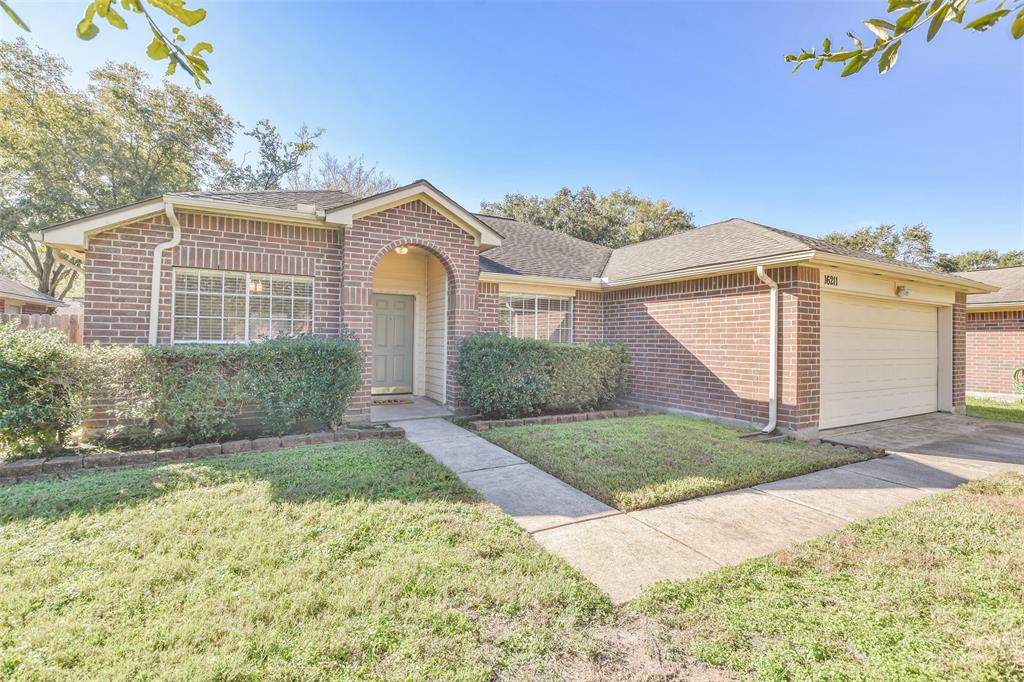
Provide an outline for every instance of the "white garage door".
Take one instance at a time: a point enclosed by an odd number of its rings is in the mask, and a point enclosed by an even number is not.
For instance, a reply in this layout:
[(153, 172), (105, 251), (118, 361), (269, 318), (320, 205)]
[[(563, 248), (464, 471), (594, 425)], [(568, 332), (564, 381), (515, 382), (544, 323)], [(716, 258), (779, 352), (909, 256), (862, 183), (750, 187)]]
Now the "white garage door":
[(819, 428), (829, 428), (937, 411), (938, 354), (937, 307), (823, 293), (821, 309), (821, 395)]

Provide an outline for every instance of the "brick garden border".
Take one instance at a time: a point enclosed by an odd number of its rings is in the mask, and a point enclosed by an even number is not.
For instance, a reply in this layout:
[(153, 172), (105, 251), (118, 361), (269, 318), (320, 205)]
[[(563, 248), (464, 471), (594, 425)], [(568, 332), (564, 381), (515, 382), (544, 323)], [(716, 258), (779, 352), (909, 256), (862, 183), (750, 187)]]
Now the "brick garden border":
[(487, 430), (491, 428), (576, 422), (613, 418), (629, 417), (650, 414), (647, 410), (633, 408), (628, 409), (614, 409), (577, 413), (539, 416), (514, 419), (496, 420), (478, 420), (468, 422), (471, 430), (478, 432)]
[(116, 470), (141, 467), (156, 464), (250, 453), (259, 453), (293, 448), (306, 445), (388, 438), (403, 438), (406, 432), (402, 428), (386, 426), (381, 428), (352, 429), (346, 428), (312, 433), (229, 441), (224, 443), (209, 443), (152, 450), (96, 452), (83, 455), (64, 455), (55, 457), (13, 460), (0, 464), (0, 485), (7, 485), (19, 482), (45, 480), (106, 470)]

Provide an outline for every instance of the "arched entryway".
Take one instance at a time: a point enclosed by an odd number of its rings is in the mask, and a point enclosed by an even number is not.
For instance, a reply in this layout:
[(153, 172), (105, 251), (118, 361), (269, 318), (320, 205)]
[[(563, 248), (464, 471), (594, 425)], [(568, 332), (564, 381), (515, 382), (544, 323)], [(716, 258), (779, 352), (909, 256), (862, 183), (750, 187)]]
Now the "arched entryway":
[(414, 243), (406, 243), (389, 248), (377, 261), (373, 271), (371, 300), (372, 320), (371, 346), (368, 359), (371, 369), (371, 394), (379, 403), (382, 398), (423, 397), (442, 405), (448, 402), (449, 287), (450, 279), (447, 267), (430, 248)]

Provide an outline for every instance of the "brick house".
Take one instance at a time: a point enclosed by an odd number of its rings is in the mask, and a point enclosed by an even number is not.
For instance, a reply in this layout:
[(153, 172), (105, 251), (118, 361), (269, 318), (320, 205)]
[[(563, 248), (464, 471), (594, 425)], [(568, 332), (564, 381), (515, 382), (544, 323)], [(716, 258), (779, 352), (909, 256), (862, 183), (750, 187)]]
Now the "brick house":
[(998, 292), (968, 294), (966, 328), (966, 390), (968, 395), (988, 398), (1022, 400), (1023, 396), (1015, 390), (1012, 380), (1014, 370), (1024, 366), (1024, 266), (958, 273), (958, 275), (1001, 288)]
[(0, 277), (0, 314), (15, 315), (52, 314), (59, 308), (64, 308), (67, 304), (55, 298), (8, 278)]
[(232, 343), (283, 333), (337, 334), (345, 328), (356, 337), (367, 359), (363, 387), (352, 401), (350, 419), (368, 420), (373, 394), (412, 393), (457, 408), (460, 391), (454, 372), (461, 338), (480, 331), (565, 342), (610, 341), (625, 343), (630, 355), (629, 392), (636, 403), (759, 425), (774, 421), (784, 430), (810, 436), (819, 429), (935, 411), (962, 411), (964, 403), (964, 315), (966, 294), (994, 292), (994, 286), (891, 261), (788, 232), (737, 219), (614, 250), (512, 220), (471, 213), (423, 180), (363, 199), (332, 191), (213, 193), (175, 193), (45, 229), (42, 242), (84, 259), (86, 343)]

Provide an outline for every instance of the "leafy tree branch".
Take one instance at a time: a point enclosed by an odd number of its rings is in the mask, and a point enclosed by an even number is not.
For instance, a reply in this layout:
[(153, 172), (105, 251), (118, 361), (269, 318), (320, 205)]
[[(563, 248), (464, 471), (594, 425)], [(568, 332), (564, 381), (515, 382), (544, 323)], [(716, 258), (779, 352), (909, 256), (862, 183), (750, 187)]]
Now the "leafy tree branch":
[[(184, 44), (187, 40), (179, 26), (173, 26), (169, 34), (162, 29), (150, 10), (156, 9), (186, 27), (194, 27), (206, 18), (206, 9), (189, 9), (185, 7), (185, 0), (99, 0), (94, 0), (86, 6), (84, 15), (77, 25), (76, 34), (81, 40), (91, 40), (100, 32), (95, 18), (105, 19), (110, 26), (120, 30), (128, 30), (128, 22), (114, 5), (119, 4), (124, 11), (143, 15), (153, 37), (146, 50), (147, 56), (156, 61), (168, 60), (167, 75), (173, 75), (179, 66), (194, 80), (197, 87), (211, 82), (208, 76), (209, 66), (202, 54), (214, 52), (212, 44), (203, 41), (197, 42), (188, 50)], [(28, 26), (5, 0), (0, 0), (0, 8), (21, 30), (30, 31)]]
[[(787, 54), (784, 61), (794, 63), (793, 73), (806, 63), (813, 63), (815, 69), (819, 69), (826, 63), (843, 63), (841, 77), (846, 77), (856, 73), (877, 57), (878, 74), (887, 73), (896, 63), (904, 38), (927, 25), (927, 42), (932, 41), (944, 25), (950, 22), (961, 25), (964, 30), (987, 31), (1008, 16), (1015, 15), (1009, 30), (1015, 40), (1024, 36), (1024, 0), (1002, 0), (996, 8), (965, 23), (969, 0), (889, 0), (887, 11), (894, 21), (874, 17), (864, 22), (865, 26), (876, 38), (869, 48), (851, 31), (846, 34), (853, 42), (854, 48), (848, 50), (843, 45), (834, 50), (832, 40), (827, 37), (822, 41), (821, 51), (802, 49), (799, 54)], [(975, 0), (976, 5), (987, 0)]]

